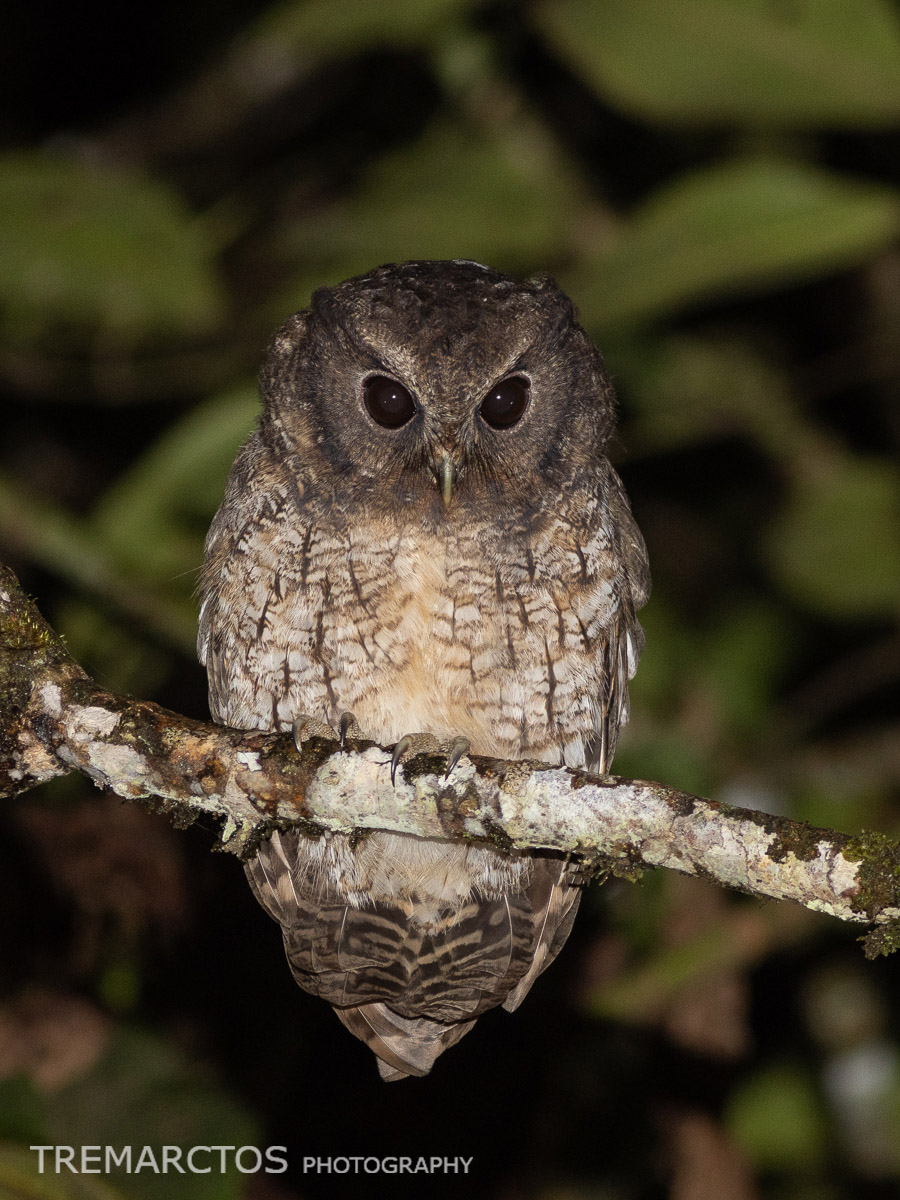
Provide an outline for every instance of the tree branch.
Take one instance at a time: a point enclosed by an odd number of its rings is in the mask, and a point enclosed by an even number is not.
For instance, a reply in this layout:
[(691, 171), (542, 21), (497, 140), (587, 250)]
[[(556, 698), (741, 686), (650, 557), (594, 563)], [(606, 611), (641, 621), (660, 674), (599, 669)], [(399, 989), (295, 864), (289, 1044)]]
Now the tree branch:
[(391, 785), (388, 750), (366, 741), (352, 742), (345, 753), (333, 743), (314, 737), (298, 753), (288, 735), (238, 731), (190, 720), (151, 704), (105, 692), (91, 681), (23, 593), (11, 571), (0, 567), (0, 796), (13, 796), (53, 777), (77, 770), (125, 799), (140, 800), (185, 826), (205, 814), (220, 822), (220, 846), (246, 859), (275, 828), (297, 827), (306, 834), (379, 829), (430, 837), (487, 841), (500, 850), (545, 849), (568, 853), (584, 861), (585, 872), (635, 875), (645, 868), (663, 866), (760, 896), (791, 900), (847, 921), (877, 926), (866, 938), (867, 954), (886, 953), (900, 946), (900, 844), (878, 834), (846, 835), (700, 798), (657, 783), (594, 775), (540, 763), (467, 756), (445, 780), (442, 758), (423, 754), (404, 765)]

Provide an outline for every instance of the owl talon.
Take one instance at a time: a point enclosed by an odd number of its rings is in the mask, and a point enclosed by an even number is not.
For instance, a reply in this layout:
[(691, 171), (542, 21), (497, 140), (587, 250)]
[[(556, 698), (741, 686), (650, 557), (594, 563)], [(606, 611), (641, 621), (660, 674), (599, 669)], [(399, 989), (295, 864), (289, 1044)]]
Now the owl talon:
[(361, 735), (361, 731), (355, 716), (352, 712), (346, 711), (342, 713), (339, 722), (339, 745), (341, 752), (345, 752), (347, 738), (354, 740), (360, 739)]
[(392, 786), (396, 786), (396, 774), (397, 768), (404, 754), (413, 744), (414, 740), (412, 735), (405, 735), (395, 745), (391, 758), (390, 775)]
[(292, 729), (295, 745), (300, 752), (304, 741), (314, 737), (338, 742), (341, 752), (345, 752), (347, 740), (361, 740), (362, 734), (355, 716), (352, 712), (346, 711), (340, 717), (337, 730), (323, 720), (305, 713), (296, 715), (292, 723)]
[(458, 736), (448, 743), (442, 742), (431, 733), (407, 734), (399, 740), (394, 748), (391, 759), (391, 783), (396, 787), (396, 771), (401, 761), (423, 753), (447, 754), (447, 763), (443, 778), (447, 779), (461, 759), (470, 750), (470, 742), (466, 737)]
[(470, 749), (470, 740), (462, 736), (458, 736), (454, 740), (451, 745), (449, 750), (446, 769), (443, 778), (447, 779), (458, 764), (462, 757), (468, 753)]
[(298, 751), (302, 753), (303, 741), (315, 737), (333, 741), (340, 741), (343, 749), (343, 737), (336, 732), (330, 725), (318, 718), (302, 712), (293, 718), (292, 731), (295, 745)]

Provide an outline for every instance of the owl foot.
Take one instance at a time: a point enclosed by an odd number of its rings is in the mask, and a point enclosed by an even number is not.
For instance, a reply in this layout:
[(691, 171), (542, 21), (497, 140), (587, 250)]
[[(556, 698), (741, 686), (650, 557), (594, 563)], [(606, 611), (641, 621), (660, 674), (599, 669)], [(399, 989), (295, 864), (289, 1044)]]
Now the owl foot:
[(444, 774), (445, 779), (449, 776), (460, 760), (470, 750), (470, 743), (467, 738), (459, 736), (449, 741), (442, 741), (432, 734), (424, 733), (404, 735), (394, 748), (391, 760), (391, 782), (395, 786), (395, 778), (398, 765), (420, 754), (446, 754), (447, 762)]
[(303, 741), (316, 737), (331, 741), (338, 741), (340, 750), (344, 751), (347, 739), (358, 740), (362, 738), (361, 730), (353, 713), (344, 711), (339, 720), (337, 731), (328, 723), (308, 714), (297, 714), (292, 723), (292, 730), (295, 744), (298, 751), (302, 751)]

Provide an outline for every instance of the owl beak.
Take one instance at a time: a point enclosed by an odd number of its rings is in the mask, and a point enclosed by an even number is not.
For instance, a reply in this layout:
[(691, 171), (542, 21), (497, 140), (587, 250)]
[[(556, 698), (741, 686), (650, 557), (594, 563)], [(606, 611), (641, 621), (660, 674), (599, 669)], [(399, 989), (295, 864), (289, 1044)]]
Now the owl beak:
[(441, 462), (438, 473), (439, 482), (442, 496), (445, 507), (449, 507), (451, 499), (455, 473), (453, 461), (449, 455), (445, 454)]

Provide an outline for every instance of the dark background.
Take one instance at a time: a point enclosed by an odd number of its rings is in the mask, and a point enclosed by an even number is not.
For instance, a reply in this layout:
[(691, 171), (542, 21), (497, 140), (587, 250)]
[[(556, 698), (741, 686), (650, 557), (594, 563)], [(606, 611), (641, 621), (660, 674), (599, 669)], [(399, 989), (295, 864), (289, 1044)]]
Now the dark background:
[[(0, 16), (0, 552), (96, 679), (200, 718), (207, 715), (204, 677), (193, 656), (196, 566), (232, 457), (256, 417), (254, 374), (270, 331), (317, 286), (389, 260), (470, 257), (519, 274), (549, 269), (571, 293), (606, 356), (622, 402), (615, 457), (649, 547), (655, 590), (643, 620), (649, 637), (616, 770), (843, 830), (898, 832), (900, 612), (900, 12), (889, 0), (626, 0), (229, 3), (156, 6), (21, 4)], [(0, 1196), (199, 1200), (436, 1194), (499, 1198), (865, 1200), (896, 1195), (900, 1170), (900, 1034), (897, 963), (864, 961), (854, 931), (808, 912), (725, 894), (699, 881), (655, 875), (590, 890), (568, 947), (515, 1016), (492, 1012), (423, 1080), (381, 1085), (369, 1053), (290, 980), (276, 928), (252, 900), (237, 861), (210, 853), (214, 829), (178, 830), (71, 777), (8, 805), (0, 824)], [(292, 1169), (284, 1176), (39, 1177), (32, 1143), (286, 1145)], [(474, 1155), (468, 1178), (304, 1175), (304, 1155)]]

